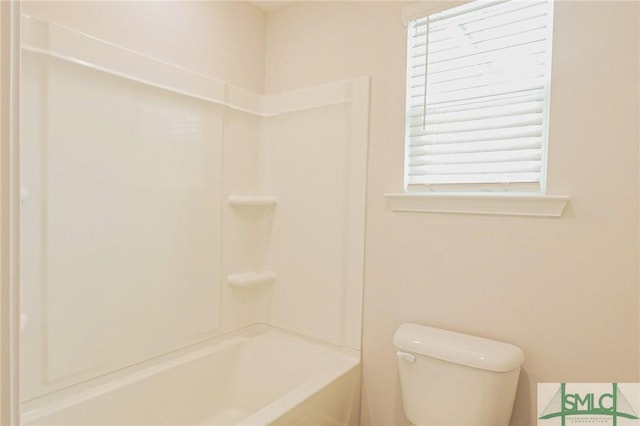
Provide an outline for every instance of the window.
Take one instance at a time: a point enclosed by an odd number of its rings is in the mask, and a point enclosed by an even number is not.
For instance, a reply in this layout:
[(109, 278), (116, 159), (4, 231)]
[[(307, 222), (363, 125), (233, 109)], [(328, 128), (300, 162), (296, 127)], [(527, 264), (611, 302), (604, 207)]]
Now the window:
[(405, 164), (405, 188), (410, 192), (433, 191), (522, 191), (544, 193), (545, 188), (550, 82), (552, 16), (553, 0), (476, 1), (425, 16), (416, 17), (416, 12), (408, 20), (407, 100)]

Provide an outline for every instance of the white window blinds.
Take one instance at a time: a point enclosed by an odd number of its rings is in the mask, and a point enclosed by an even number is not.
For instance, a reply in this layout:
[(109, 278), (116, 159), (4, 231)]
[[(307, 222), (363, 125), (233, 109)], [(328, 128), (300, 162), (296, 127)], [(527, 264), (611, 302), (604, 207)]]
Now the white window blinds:
[(542, 190), (546, 165), (546, 148), (551, 49), (552, 1), (476, 1), (408, 22), (407, 105), (405, 183), (409, 190), (457, 189), (502, 190)]

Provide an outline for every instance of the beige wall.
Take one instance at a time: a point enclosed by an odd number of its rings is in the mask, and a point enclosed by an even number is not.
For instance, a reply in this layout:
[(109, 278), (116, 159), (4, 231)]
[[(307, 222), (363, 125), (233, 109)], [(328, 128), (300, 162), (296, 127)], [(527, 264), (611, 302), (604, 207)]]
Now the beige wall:
[(263, 92), (264, 70), (264, 45), (265, 17), (263, 12), (245, 2), (239, 1), (161, 1), (24, 1), (23, 13), (53, 21), (144, 54), (258, 93)]
[(556, 5), (555, 22), (548, 193), (570, 195), (572, 202), (562, 219), (391, 212), (383, 194), (402, 190), (405, 31), (400, 21), (401, 2), (298, 2), (268, 15), (265, 88), (268, 94), (361, 75), (372, 76), (372, 93), (369, 154), (363, 346), (363, 424), (404, 425), (392, 338), (397, 325), (408, 320), (512, 342), (522, 347), (527, 356), (512, 419), (513, 425), (535, 424), (536, 382), (640, 381), (639, 360), (638, 140), (639, 136), (638, 2), (571, 2), (559, 1)]

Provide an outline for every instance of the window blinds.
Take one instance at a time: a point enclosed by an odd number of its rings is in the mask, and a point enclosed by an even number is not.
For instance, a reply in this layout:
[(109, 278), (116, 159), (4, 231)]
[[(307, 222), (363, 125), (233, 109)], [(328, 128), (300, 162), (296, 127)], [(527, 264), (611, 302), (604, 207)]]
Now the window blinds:
[(405, 182), (408, 189), (434, 189), (442, 185), (446, 188), (459, 185), (464, 189), (540, 189), (541, 178), (545, 170), (552, 20), (552, 1), (476, 1), (409, 22), (407, 96), (407, 112)]

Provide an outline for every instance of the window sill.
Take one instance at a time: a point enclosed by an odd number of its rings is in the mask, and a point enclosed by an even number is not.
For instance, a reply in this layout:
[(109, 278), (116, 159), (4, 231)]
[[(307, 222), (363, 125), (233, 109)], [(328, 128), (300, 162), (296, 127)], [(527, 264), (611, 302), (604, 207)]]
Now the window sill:
[(496, 215), (528, 216), (545, 217), (561, 217), (570, 200), (568, 196), (531, 195), (527, 194), (503, 193), (484, 193), (478, 194), (462, 193), (458, 194), (426, 193), (400, 193), (398, 194), (384, 194), (389, 199), (392, 211), (454, 213)]

